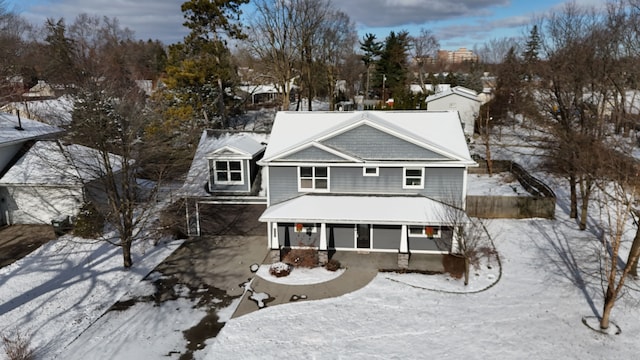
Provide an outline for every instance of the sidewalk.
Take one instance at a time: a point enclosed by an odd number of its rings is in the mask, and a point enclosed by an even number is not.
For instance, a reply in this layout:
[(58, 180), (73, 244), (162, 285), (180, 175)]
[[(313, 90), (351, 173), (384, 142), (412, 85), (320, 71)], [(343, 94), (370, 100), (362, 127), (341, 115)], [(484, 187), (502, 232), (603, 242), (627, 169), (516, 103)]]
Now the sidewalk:
[[(257, 293), (265, 293), (270, 295), (270, 300), (267, 301), (267, 307), (298, 301), (316, 300), (340, 296), (357, 290), (367, 285), (378, 273), (380, 269), (392, 269), (397, 268), (397, 253), (374, 253), (338, 252), (332, 257), (341, 263), (345, 270), (341, 276), (327, 282), (308, 285), (290, 285), (270, 282), (256, 275), (251, 284), (252, 289)], [(415, 256), (414, 265), (409, 268), (428, 270), (443, 271), (441, 257), (425, 256)], [(233, 316), (235, 318), (260, 309), (257, 303), (248, 297), (252, 294), (246, 291)], [(295, 294), (299, 299), (303, 294), (306, 298), (295, 300), (291, 300)]]
[[(378, 273), (377, 269), (370, 267), (347, 267), (343, 274), (336, 278), (327, 282), (308, 285), (291, 285), (275, 283), (266, 280), (256, 275), (251, 284), (253, 290), (257, 293), (266, 293), (270, 295), (270, 299), (267, 303), (267, 306), (273, 306), (296, 301), (291, 299), (295, 294), (298, 298), (306, 295), (306, 299), (298, 301), (316, 300), (340, 296), (359, 289), (368, 284)], [(249, 299), (250, 293), (246, 291), (232, 318), (238, 317), (260, 309), (254, 300)]]

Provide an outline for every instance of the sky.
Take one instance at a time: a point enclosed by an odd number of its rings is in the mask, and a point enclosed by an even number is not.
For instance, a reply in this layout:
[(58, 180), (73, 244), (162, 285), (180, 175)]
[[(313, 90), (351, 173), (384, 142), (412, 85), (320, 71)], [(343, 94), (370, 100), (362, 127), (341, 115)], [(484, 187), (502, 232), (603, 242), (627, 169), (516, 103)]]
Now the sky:
[[(332, 0), (335, 6), (349, 15), (356, 25), (360, 39), (367, 33), (374, 33), (381, 41), (392, 31), (406, 30), (413, 35), (418, 35), (422, 28), (432, 31), (440, 43), (442, 49), (454, 50), (462, 46), (471, 49), (492, 39), (524, 36), (528, 33), (527, 26), (536, 17), (561, 8), (565, 0), (365, 0)], [(33, 24), (43, 24), (48, 17), (56, 19), (63, 17), (69, 24), (80, 13), (117, 18), (122, 26), (134, 31), (136, 38), (143, 39), (158, 39), (168, 45), (182, 40), (188, 31), (182, 26), (183, 20), (180, 6), (184, 0), (3, 0), (7, 8), (21, 15)], [(574, 0), (578, 4), (591, 5), (602, 4), (602, 0)], [(251, 5), (245, 5), (243, 19), (247, 20), (253, 10)]]

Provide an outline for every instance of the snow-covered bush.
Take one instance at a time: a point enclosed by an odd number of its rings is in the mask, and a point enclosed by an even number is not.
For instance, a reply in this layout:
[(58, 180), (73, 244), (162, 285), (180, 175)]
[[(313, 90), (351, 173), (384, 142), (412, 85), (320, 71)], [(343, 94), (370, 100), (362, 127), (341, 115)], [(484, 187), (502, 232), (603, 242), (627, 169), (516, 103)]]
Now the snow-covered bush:
[(287, 276), (289, 275), (291, 271), (291, 267), (290, 265), (283, 262), (276, 262), (271, 265), (269, 269), (269, 273), (273, 276), (278, 277), (282, 277)]

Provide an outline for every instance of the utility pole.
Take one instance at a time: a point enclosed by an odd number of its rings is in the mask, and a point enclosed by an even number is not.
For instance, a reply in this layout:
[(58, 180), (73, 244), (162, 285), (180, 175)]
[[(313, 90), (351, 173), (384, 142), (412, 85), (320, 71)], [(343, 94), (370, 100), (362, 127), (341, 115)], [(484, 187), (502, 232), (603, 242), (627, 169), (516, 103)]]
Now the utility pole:
[(386, 104), (385, 89), (386, 78), (386, 74), (383, 74), (382, 91), (382, 100), (383, 104), (382, 107), (384, 108)]

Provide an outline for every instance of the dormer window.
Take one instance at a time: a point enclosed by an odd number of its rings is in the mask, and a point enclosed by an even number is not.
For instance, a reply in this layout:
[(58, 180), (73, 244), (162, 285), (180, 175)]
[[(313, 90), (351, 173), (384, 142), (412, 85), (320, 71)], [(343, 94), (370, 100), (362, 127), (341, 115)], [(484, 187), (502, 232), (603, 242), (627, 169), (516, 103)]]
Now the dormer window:
[(242, 161), (238, 160), (217, 160), (213, 162), (214, 164), (214, 180), (216, 184), (220, 184), (235, 185), (244, 184), (243, 174), (243, 170)]

